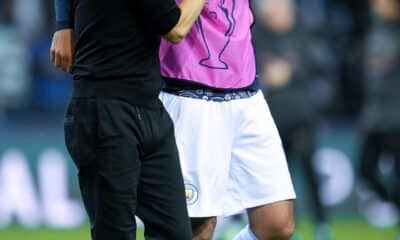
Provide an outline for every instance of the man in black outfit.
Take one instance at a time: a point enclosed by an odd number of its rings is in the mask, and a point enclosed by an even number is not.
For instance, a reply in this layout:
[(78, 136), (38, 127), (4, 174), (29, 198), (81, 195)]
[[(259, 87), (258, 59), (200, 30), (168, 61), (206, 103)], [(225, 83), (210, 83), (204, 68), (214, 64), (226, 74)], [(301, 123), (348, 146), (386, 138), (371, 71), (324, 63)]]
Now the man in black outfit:
[[(371, 4), (373, 12), (373, 18), (372, 25), (366, 39), (365, 50), (366, 63), (365, 64), (365, 102), (361, 119), (362, 127), (362, 141), (360, 161), (360, 171), (362, 180), (380, 196), (383, 200), (393, 202), (400, 209), (400, 117), (399, 109), (400, 103), (399, 88), (400, 90), (400, 71), (399, 67), (400, 63), (400, 0), (373, 0)], [(394, 176), (391, 182), (390, 187), (382, 182), (380, 177), (378, 165), (383, 153), (388, 153), (394, 158)]]
[(173, 0), (77, 0), (73, 2), (69, 0), (56, 0), (57, 24), (57, 31), (54, 36), (51, 52), (52, 60), (56, 66), (66, 71), (72, 70), (74, 78), (74, 90), (72, 100), (68, 108), (65, 120), (65, 136), (67, 147), (79, 171), (79, 181), (84, 203), (90, 219), (92, 238), (96, 240), (132, 240), (136, 238), (135, 214), (144, 221), (146, 239), (160, 239), (183, 240), (191, 239), (190, 221), (187, 213), (183, 179), (181, 174), (172, 121), (158, 98), (161, 85), (161, 79), (158, 53), (161, 36), (173, 42), (177, 43), (186, 35), (197, 18), (204, 4), (204, 0), (183, 0), (178, 7)]

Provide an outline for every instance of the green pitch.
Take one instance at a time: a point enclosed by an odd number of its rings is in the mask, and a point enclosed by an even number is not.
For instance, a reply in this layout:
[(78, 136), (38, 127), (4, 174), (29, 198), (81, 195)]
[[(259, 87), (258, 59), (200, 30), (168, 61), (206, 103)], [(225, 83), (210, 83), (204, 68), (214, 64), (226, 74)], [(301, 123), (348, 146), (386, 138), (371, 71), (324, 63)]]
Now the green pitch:
[[(397, 228), (378, 229), (374, 228), (366, 223), (365, 221), (359, 220), (349, 220), (336, 220), (333, 225), (333, 240), (394, 240), (397, 232)], [(87, 225), (81, 228), (73, 231), (69, 230), (61, 231), (42, 228), (43, 229), (27, 230), (16, 226), (6, 229), (0, 229), (0, 240), (90, 240)], [(312, 224), (308, 221), (299, 221), (298, 226), (298, 234), (302, 240), (312, 240)], [(143, 231), (139, 231), (138, 236), (138, 240), (143, 240)]]

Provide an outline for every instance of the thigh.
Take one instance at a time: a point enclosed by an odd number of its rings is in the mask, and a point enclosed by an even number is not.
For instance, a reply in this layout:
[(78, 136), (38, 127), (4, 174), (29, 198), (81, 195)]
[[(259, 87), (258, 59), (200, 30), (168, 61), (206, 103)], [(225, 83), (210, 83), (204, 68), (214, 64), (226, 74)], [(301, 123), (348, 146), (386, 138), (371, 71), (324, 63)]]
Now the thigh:
[(191, 235), (190, 220), (187, 211), (185, 192), (184, 186), (174, 134), (173, 124), (166, 112), (162, 112), (157, 119), (148, 119), (151, 122), (150, 127), (158, 132), (153, 140), (156, 144), (152, 148), (145, 152), (141, 164), (141, 171), (138, 189), (138, 203), (137, 214), (143, 221), (145, 225), (145, 232), (146, 238), (153, 239), (179, 239), (186, 240), (191, 239)]
[(136, 202), (136, 191), (139, 173), (139, 163), (138, 142), (135, 134), (132, 130), (135, 120), (129, 112), (129, 104), (111, 100), (87, 99), (85, 100), (77, 100), (68, 110), (65, 129), (68, 148), (79, 170), (79, 181), (84, 203), (91, 221), (92, 235), (94, 240), (110, 239), (131, 240), (135, 239), (136, 224), (135, 220)]
[(89, 217), (91, 224), (94, 225), (95, 219), (95, 206), (96, 202), (95, 199), (97, 167), (95, 163), (96, 158), (95, 155), (95, 122), (96, 114), (94, 110), (96, 104), (88, 99), (73, 99), (68, 106), (64, 122), (64, 126), (65, 142), (69, 153), (78, 169), (79, 184), (84, 205)]
[(266, 102), (261, 94), (260, 94), (240, 103), (235, 107), (241, 112), (236, 119), (238, 123), (237, 129), (232, 155), (231, 170), (230, 174), (232, 194), (231, 199), (239, 199), (231, 204), (247, 209), (280, 201), (294, 199), (295, 194), (285, 155), (279, 135)]
[(229, 175), (229, 168), (231, 157), (232, 132), (231, 119), (230, 104), (187, 98), (164, 93), (161, 97), (175, 124), (175, 130), (184, 180), (186, 185), (187, 201), (189, 213), (189, 217), (210, 217), (222, 215), (225, 209), (224, 200), (220, 195), (225, 193)]
[(210, 217), (206, 218), (192, 218), (191, 220), (193, 236), (193, 240), (213, 239), (213, 237), (215, 230), (217, 222), (217, 217)]
[(138, 136), (139, 128), (138, 124), (139, 119), (136, 115), (135, 108), (127, 103), (114, 100), (97, 100), (97, 127), (96, 136), (95, 163), (97, 170), (93, 180), (95, 183), (95, 189), (94, 193), (95, 205), (94, 232), (96, 240), (105, 239), (109, 239), (132, 240), (136, 238), (136, 223), (135, 218), (137, 202), (137, 191), (140, 173), (141, 145), (141, 140)]
[(87, 99), (72, 99), (68, 106), (64, 121), (64, 136), (67, 149), (78, 169), (83, 168), (88, 165), (93, 164), (95, 157), (94, 153), (95, 149), (96, 120), (95, 103)]

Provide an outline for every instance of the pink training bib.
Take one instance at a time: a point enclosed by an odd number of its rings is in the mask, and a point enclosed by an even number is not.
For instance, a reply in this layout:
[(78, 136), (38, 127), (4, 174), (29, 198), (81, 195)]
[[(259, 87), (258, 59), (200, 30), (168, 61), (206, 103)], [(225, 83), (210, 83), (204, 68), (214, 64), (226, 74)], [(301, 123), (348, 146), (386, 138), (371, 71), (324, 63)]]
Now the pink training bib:
[(256, 75), (256, 68), (254, 51), (252, 43), (251, 29), (254, 19), (250, 6), (249, 0), (208, 0), (202, 12), (200, 17), (187, 37), (180, 43), (175, 45), (163, 40), (160, 49), (160, 55), (162, 74), (165, 77), (193, 81), (211, 87), (223, 89), (235, 89), (244, 88), (250, 85), (254, 82)]

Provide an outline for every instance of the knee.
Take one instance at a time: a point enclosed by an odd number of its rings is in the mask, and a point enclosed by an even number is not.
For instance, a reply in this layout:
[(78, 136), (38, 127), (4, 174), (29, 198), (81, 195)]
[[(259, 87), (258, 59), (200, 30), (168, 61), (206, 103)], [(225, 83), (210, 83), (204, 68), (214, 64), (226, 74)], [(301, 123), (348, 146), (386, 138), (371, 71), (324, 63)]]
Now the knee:
[(268, 226), (264, 226), (262, 231), (254, 231), (256, 235), (259, 240), (290, 240), (295, 231), (295, 223), (293, 219), (288, 220), (288, 221), (280, 223), (276, 223)]
[(275, 227), (275, 228), (270, 229), (271, 233), (269, 238), (266, 239), (270, 240), (290, 240), (295, 231), (295, 225), (294, 221), (291, 221), (284, 225)]
[(197, 218), (199, 219), (192, 219), (193, 240), (210, 240), (214, 237), (213, 236), (217, 222), (217, 218), (205, 218), (207, 219), (201, 218)]

